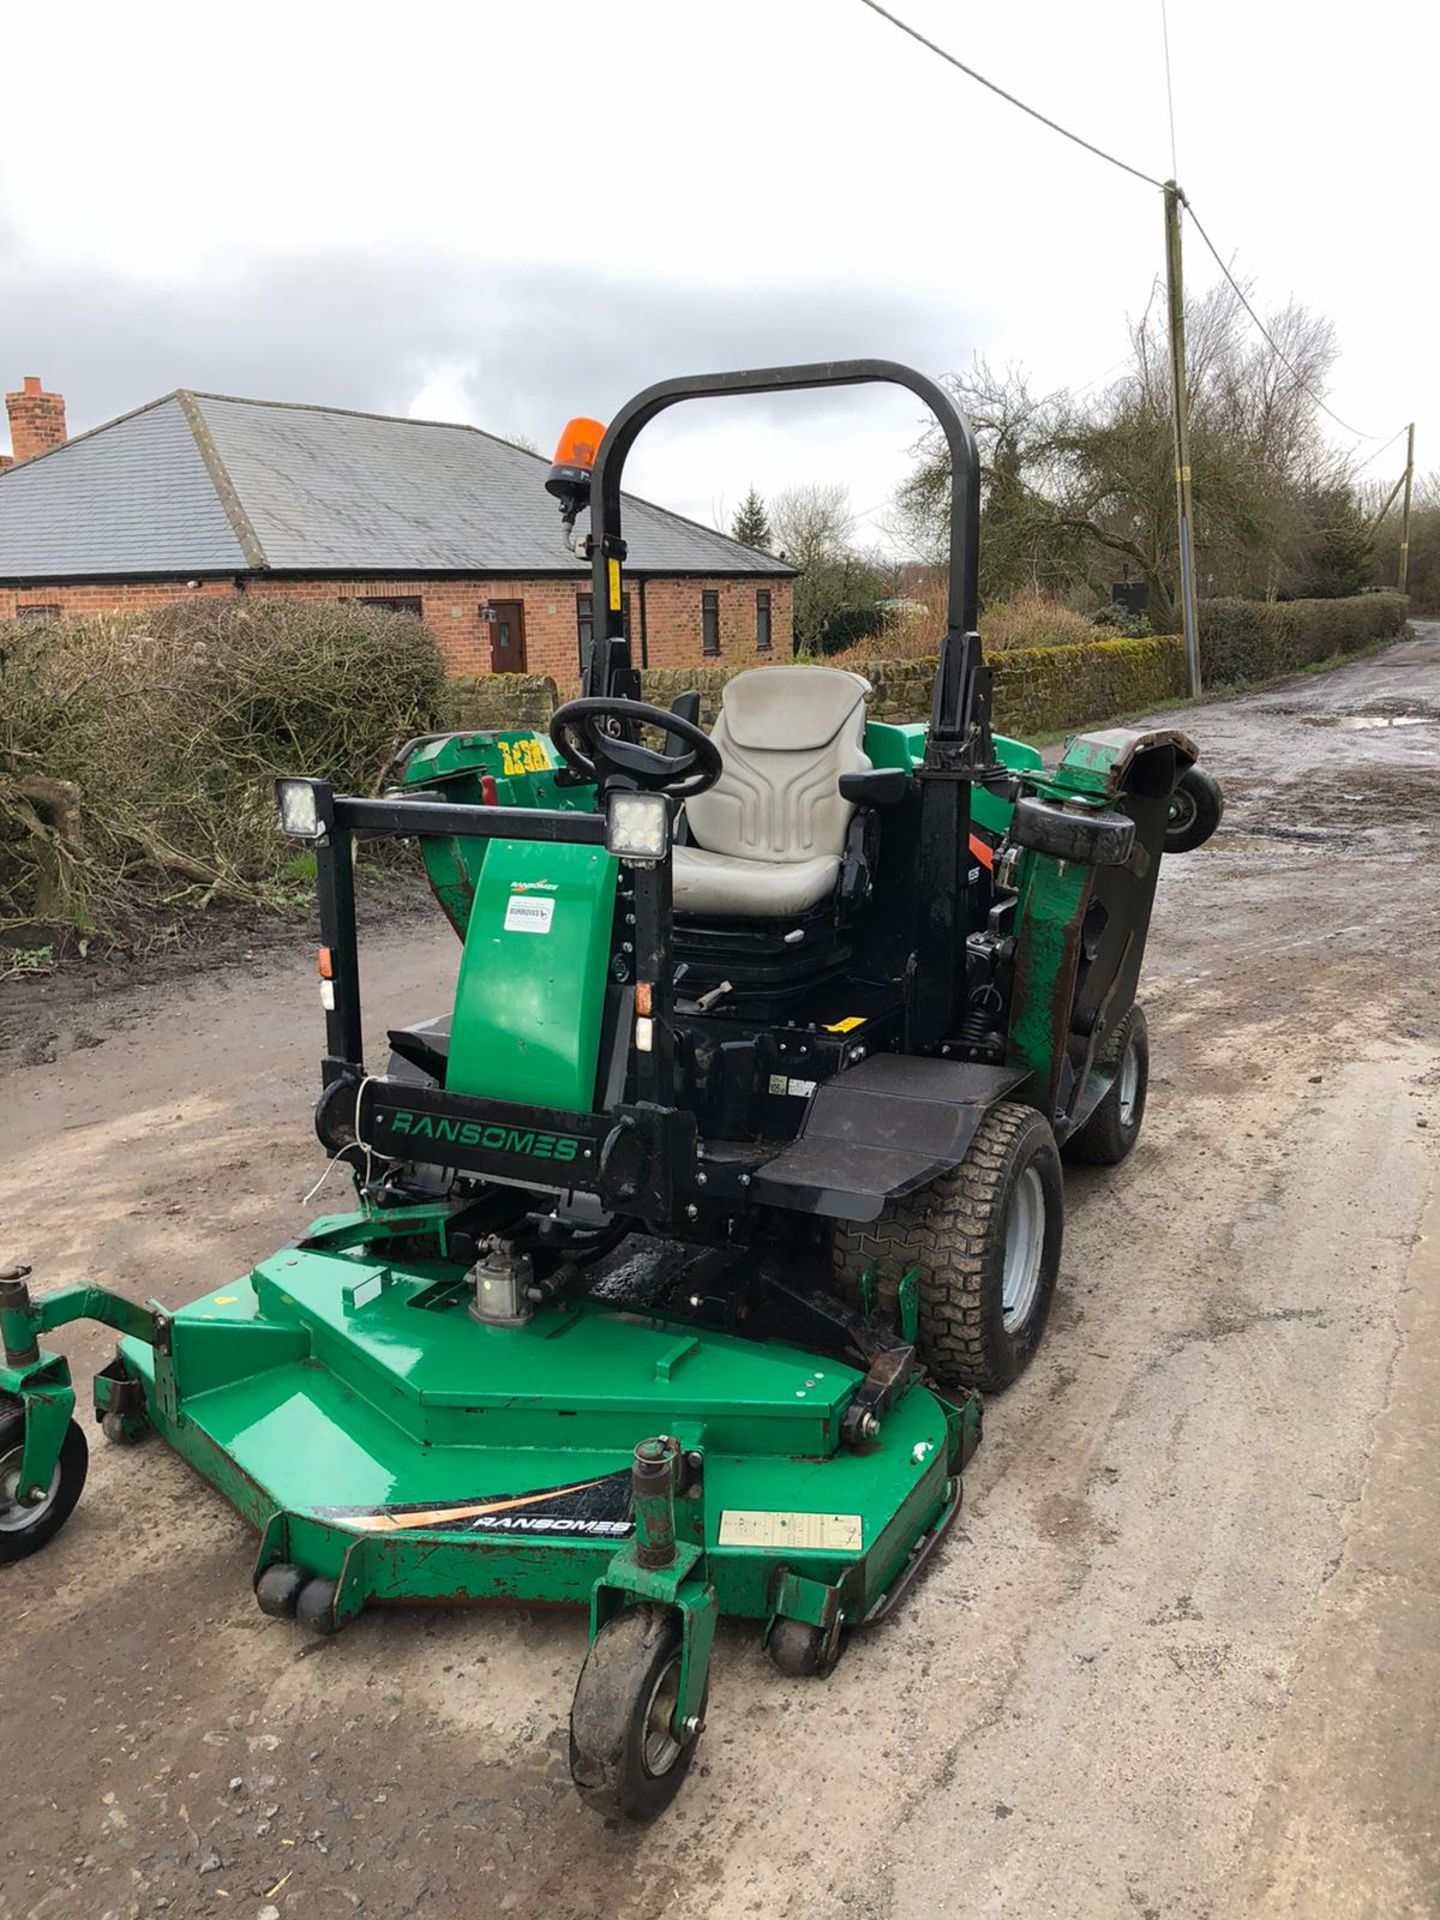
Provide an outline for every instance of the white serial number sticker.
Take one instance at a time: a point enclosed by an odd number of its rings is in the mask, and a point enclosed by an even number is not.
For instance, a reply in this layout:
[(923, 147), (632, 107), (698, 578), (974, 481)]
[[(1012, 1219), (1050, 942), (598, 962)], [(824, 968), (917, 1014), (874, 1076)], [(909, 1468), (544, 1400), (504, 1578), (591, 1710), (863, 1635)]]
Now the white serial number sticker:
[(550, 933), (556, 904), (553, 897), (514, 895), (508, 901), (504, 923), (505, 930), (541, 934)]
[(769, 1092), (773, 1095), (808, 1098), (815, 1093), (817, 1083), (813, 1080), (792, 1078), (778, 1074), (769, 1076), (768, 1085)]
[(859, 1552), (862, 1547), (862, 1517), (857, 1514), (833, 1514), (725, 1509), (721, 1514), (719, 1544), (723, 1546)]

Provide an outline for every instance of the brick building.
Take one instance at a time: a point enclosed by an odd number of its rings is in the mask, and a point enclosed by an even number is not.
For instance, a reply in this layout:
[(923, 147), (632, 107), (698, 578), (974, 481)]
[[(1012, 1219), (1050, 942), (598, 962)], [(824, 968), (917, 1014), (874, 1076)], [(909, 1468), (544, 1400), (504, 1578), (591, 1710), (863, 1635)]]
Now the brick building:
[[(592, 616), (588, 570), (564, 546), (556, 503), (543, 489), (548, 462), (476, 428), (180, 391), (68, 441), (62, 400), (28, 378), (21, 392), (6, 396), (15, 457), (0, 474), (0, 619), (149, 607), (186, 595), (290, 594), (311, 598), (358, 598), (422, 616), (439, 636), (453, 674), (503, 671), (551, 674), (563, 689), (575, 686)], [(788, 656), (792, 625), (792, 571), (780, 560), (626, 495), (626, 613), (636, 663), (657, 668)]]

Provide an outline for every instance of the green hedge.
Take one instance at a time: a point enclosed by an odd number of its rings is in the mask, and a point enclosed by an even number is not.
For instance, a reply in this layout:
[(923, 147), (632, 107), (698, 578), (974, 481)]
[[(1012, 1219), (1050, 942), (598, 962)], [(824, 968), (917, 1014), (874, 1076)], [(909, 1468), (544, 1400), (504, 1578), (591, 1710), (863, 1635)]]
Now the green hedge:
[[(1023, 737), (1092, 725), (1186, 695), (1185, 644), (1176, 635), (997, 650), (988, 656), (994, 675), (994, 721), (999, 730)], [(1239, 686), (1275, 677), (1404, 632), (1408, 601), (1395, 593), (1376, 593), (1345, 599), (1265, 603), (1220, 599), (1201, 603), (1202, 676), (1207, 689)], [(927, 718), (936, 660), (923, 658), (861, 660), (847, 657), (842, 665), (869, 678), (875, 690), (870, 706), (872, 718), (894, 721)], [(690, 687), (700, 691), (702, 722), (713, 725), (727, 679), (753, 662), (733, 667), (710, 665), (643, 672), (643, 697), (662, 708)]]
[[(1173, 635), (993, 650), (988, 657), (995, 676), (994, 719), (999, 730), (1024, 737), (1091, 725), (1186, 695), (1184, 641)], [(1207, 688), (1238, 686), (1273, 677), (1404, 632), (1408, 601), (1392, 592), (1343, 599), (1261, 603), (1222, 598), (1201, 603), (1202, 674)], [(481, 676), (451, 682), (447, 702), (453, 726), (545, 725), (557, 699), (554, 682), (540, 676)], [(935, 658), (847, 659), (833, 664), (861, 673), (872, 683), (871, 716), (888, 722), (928, 718)], [(641, 672), (642, 698), (664, 709), (684, 690), (700, 692), (702, 723), (713, 725), (728, 678), (755, 665), (750, 661), (733, 665), (702, 664)]]
[[(1183, 642), (1170, 637), (1003, 650), (989, 658), (994, 672), (994, 721), (999, 730), (1015, 734), (1056, 732), (1182, 695), (1185, 685)], [(872, 719), (913, 722), (928, 718), (936, 663), (932, 659), (846, 660), (845, 667), (863, 675), (875, 689), (868, 709)], [(642, 674), (643, 697), (657, 705), (668, 706), (677, 693), (693, 686), (700, 691), (702, 722), (712, 725), (726, 680), (742, 668), (656, 669)]]
[(1225, 598), (1202, 601), (1200, 608), (1201, 673), (1206, 686), (1238, 686), (1288, 673), (1332, 656), (1358, 650), (1377, 641), (1404, 633), (1409, 605), (1407, 597), (1390, 591), (1343, 598), (1264, 602)]

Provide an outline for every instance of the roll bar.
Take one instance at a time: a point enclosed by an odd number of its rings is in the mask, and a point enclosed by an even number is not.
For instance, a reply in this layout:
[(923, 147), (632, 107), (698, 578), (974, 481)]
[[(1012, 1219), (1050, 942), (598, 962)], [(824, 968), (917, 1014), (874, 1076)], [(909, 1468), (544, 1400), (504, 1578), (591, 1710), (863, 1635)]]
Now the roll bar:
[(584, 671), (586, 694), (637, 697), (638, 683), (624, 631), (621, 571), (627, 553), (622, 531), (621, 481), (625, 462), (640, 431), (661, 412), (684, 400), (880, 383), (906, 387), (928, 405), (945, 435), (951, 459), (952, 481), (947, 628), (937, 680), (933, 724), (939, 737), (959, 742), (966, 733), (974, 671), (980, 664), (978, 641), (974, 640), (978, 609), (979, 459), (973, 432), (963, 411), (936, 381), (902, 364), (880, 359), (855, 359), (676, 378), (656, 383), (631, 399), (610, 423), (598, 451), (591, 486), (591, 519), (593, 590), (597, 636), (603, 633), (604, 646), (595, 641)]
[(991, 681), (978, 637), (979, 459), (973, 431), (961, 408), (935, 381), (897, 362), (859, 359), (678, 378), (657, 383), (631, 399), (610, 424), (598, 449), (590, 490), (595, 635), (584, 675), (585, 693), (637, 699), (641, 689), (624, 632), (622, 570), (627, 551), (622, 531), (621, 480), (625, 462), (641, 429), (663, 411), (683, 400), (879, 383), (903, 386), (927, 403), (945, 435), (951, 458), (952, 490), (947, 631), (941, 640), (924, 761), (918, 771), (921, 807), (914, 952), (907, 980), (906, 1050), (929, 1052), (953, 1035), (964, 1002), (966, 975), (963, 959), (968, 922), (970, 786), (1012, 779), (995, 761), (990, 725)]

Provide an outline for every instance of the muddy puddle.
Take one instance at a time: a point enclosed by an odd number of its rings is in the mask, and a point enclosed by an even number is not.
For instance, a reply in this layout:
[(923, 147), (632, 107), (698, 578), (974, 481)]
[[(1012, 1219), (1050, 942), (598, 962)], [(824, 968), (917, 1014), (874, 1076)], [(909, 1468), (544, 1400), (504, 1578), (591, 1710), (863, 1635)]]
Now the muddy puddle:
[(1394, 715), (1372, 714), (1353, 714), (1349, 715), (1318, 715), (1304, 716), (1302, 724), (1312, 727), (1332, 728), (1344, 731), (1358, 731), (1396, 729), (1435, 724), (1436, 716), (1429, 714), (1408, 714)]

